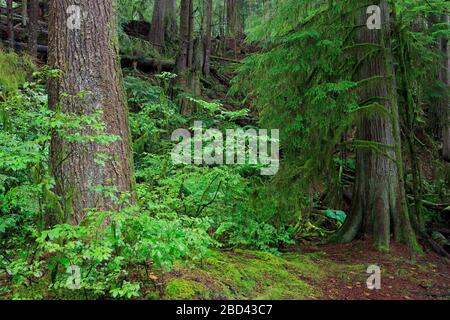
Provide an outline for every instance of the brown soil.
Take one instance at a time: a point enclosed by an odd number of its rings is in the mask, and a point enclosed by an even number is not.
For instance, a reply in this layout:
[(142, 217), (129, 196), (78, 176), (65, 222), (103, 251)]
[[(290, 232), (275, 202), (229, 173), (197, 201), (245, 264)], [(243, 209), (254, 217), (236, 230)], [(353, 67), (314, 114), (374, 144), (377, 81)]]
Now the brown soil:
[[(418, 300), (441, 299), (450, 299), (450, 261), (429, 252), (417, 257), (413, 262), (407, 247), (397, 244), (392, 244), (390, 253), (380, 253), (373, 248), (370, 241), (355, 241), (348, 244), (329, 245), (303, 248), (303, 252), (312, 252), (323, 251), (325, 256), (317, 258), (321, 261), (327, 260), (331, 262), (331, 266), (323, 265), (327, 269), (331, 267), (330, 273), (324, 280), (313, 285), (320, 287), (323, 294), (322, 299), (361, 300)], [(368, 265), (378, 265), (381, 269), (381, 289), (369, 290), (365, 282), (370, 275), (366, 273)]]

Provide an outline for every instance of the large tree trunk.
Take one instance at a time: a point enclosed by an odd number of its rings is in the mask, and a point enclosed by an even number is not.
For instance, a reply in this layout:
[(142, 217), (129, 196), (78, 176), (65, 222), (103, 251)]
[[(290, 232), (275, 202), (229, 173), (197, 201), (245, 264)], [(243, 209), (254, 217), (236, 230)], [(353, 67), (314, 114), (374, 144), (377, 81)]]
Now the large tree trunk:
[(338, 236), (342, 242), (351, 241), (360, 233), (373, 237), (376, 248), (384, 252), (389, 250), (391, 229), (394, 233), (397, 240), (407, 243), (416, 249), (415, 237), (409, 219), (404, 187), (399, 120), (392, 55), (390, 45), (390, 32), (389, 9), (387, 1), (381, 1), (382, 17), (383, 25), (381, 30), (369, 30), (366, 26), (366, 20), (361, 21), (361, 17), (366, 18), (366, 8), (374, 3), (367, 1), (361, 1), (363, 9), (358, 16), (358, 23), (359, 27), (356, 38), (358, 43), (380, 45), (380, 50), (373, 55), (366, 57), (367, 51), (372, 49), (363, 48), (358, 50), (358, 59), (365, 59), (361, 66), (356, 81), (362, 81), (359, 90), (360, 103), (365, 104), (377, 102), (384, 107), (389, 115), (379, 111), (374, 114), (363, 116), (358, 126), (357, 140), (367, 141), (373, 148), (357, 149), (356, 178), (351, 212)]
[[(103, 134), (118, 136), (119, 140), (105, 144), (92, 141), (86, 142), (70, 142), (56, 133), (52, 138), (51, 147), (51, 169), (56, 181), (55, 190), (60, 198), (65, 217), (73, 223), (79, 223), (85, 217), (87, 208), (94, 208), (100, 211), (114, 211), (120, 209), (120, 205), (111, 199), (111, 195), (94, 191), (93, 188), (101, 186), (116, 195), (120, 192), (131, 193), (133, 189), (133, 175), (127, 105), (121, 81), (121, 71), (118, 56), (116, 18), (116, 0), (93, 1), (89, 0), (81, 0), (77, 2), (81, 10), (81, 18), (80, 30), (68, 28), (66, 11), (74, 2), (70, 0), (50, 0), (49, 40), (49, 66), (63, 71), (62, 76), (51, 80), (49, 84), (49, 103), (52, 110), (79, 115), (91, 115), (100, 111), (105, 128)], [(92, 129), (80, 128), (75, 132), (83, 136), (95, 134)], [(104, 160), (103, 164), (98, 161), (98, 155)], [(77, 96), (80, 92), (87, 92), (87, 95)]]
[(166, 4), (167, 0), (155, 0), (153, 15), (151, 27), (150, 32), (150, 42), (161, 52), (165, 45), (165, 24), (166, 8)]
[(39, 0), (30, 0), (29, 12), (28, 31), (28, 49), (29, 53), (33, 56), (37, 56), (37, 47), (38, 43), (37, 41), (39, 30), (39, 25), (38, 21), (39, 15)]

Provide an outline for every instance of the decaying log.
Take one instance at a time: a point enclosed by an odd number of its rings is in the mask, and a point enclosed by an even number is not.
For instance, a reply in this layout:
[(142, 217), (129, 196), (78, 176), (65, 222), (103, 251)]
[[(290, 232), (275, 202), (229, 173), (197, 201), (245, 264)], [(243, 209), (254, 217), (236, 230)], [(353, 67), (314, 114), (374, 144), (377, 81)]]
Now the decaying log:
[(162, 60), (152, 59), (140, 58), (128, 57), (124, 56), (121, 60), (122, 67), (127, 68), (135, 67), (137, 69), (143, 72), (147, 73), (155, 71), (165, 71), (169, 72), (174, 70), (175, 66), (175, 61), (171, 60)]
[[(172, 60), (162, 60), (141, 58), (137, 58), (125, 56), (121, 58), (121, 63), (122, 67), (127, 68), (135, 68), (145, 73), (148, 73), (156, 71), (173, 71), (175, 67), (175, 62)], [(27, 44), (22, 42), (15, 42), (15, 50), (23, 51), (27, 49)], [(38, 45), (37, 48), (38, 53), (46, 56), (48, 52), (48, 47), (45, 45)]]
[(211, 68), (211, 74), (223, 85), (228, 86), (226, 87), (230, 86), (230, 80), (225, 77), (218, 72), (218, 70), (212, 67)]
[[(14, 45), (16, 50), (21, 51), (27, 50), (28, 46), (26, 43), (20, 42), (15, 42)], [(47, 55), (48, 51), (48, 47), (45, 45), (37, 45), (37, 52), (40, 54)]]
[(219, 60), (229, 62), (235, 63), (239, 64), (243, 62), (240, 60), (234, 59), (223, 57), (212, 55), (211, 54), (210, 58), (215, 60)]
[[(431, 201), (423, 200), (422, 201), (422, 205), (427, 208), (433, 210), (443, 212), (449, 212), (450, 210), (450, 204), (448, 203), (439, 204), (430, 202)], [(408, 196), (409, 201), (410, 200), (414, 200), (412, 196)]]

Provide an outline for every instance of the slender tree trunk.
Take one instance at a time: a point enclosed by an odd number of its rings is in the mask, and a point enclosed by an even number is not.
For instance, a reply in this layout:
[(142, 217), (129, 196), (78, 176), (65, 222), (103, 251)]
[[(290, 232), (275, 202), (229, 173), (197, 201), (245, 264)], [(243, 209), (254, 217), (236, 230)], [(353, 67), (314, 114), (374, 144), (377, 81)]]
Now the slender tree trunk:
[(233, 38), (235, 38), (241, 35), (243, 31), (242, 21), (241, 20), (240, 11), (239, 0), (227, 0), (227, 33), (228, 37)]
[(180, 25), (180, 46), (179, 54), (177, 60), (177, 71), (180, 75), (186, 71), (192, 64), (192, 55), (190, 51), (192, 41), (191, 27), (191, 21), (192, 13), (191, 15), (192, 7), (191, 8), (192, 0), (181, 0)]
[(226, 46), (226, 1), (228, 0), (223, 0), (222, 6), (220, 6), (219, 19), (219, 40), (217, 43), (215, 50), (216, 53), (220, 52), (222, 55), (224, 51)]
[(27, 26), (28, 14), (28, 1), (26, 0), (22, 0), (22, 6), (21, 4), (22, 14), (22, 26), (25, 27)]
[(204, 31), (205, 29), (204, 44), (204, 51), (205, 49), (204, 55), (203, 74), (208, 77), (210, 74), (210, 59), (212, 47), (212, 0), (205, 0), (205, 26)]
[(14, 31), (13, 9), (13, 0), (7, 0), (6, 5), (7, 3), (7, 26), (8, 40), (10, 48), (14, 49), (15, 42)]
[(188, 40), (188, 47), (189, 45), (188, 52), (188, 69), (192, 69), (192, 68), (194, 61), (194, 4), (193, 0), (190, 0), (189, 9), (189, 16), (188, 23), (189, 21)]
[(169, 42), (169, 43), (174, 45), (177, 41), (176, 40), (178, 36), (177, 13), (177, 11), (176, 0), (167, 0), (166, 6), (165, 23), (165, 37), (166, 43)]
[(382, 12), (382, 30), (369, 30), (366, 26), (366, 8), (374, 3), (367, 1), (361, 2), (368, 5), (360, 12), (358, 22), (357, 42), (363, 44), (371, 43), (380, 46), (380, 51), (366, 58), (367, 49), (359, 49), (358, 59), (364, 59), (356, 79), (364, 82), (360, 85), (359, 94), (361, 102), (365, 104), (375, 102), (385, 107), (387, 115), (380, 111), (376, 115), (363, 116), (359, 123), (357, 136), (358, 140), (367, 141), (373, 148), (357, 149), (356, 179), (354, 188), (351, 212), (338, 236), (342, 242), (347, 242), (353, 240), (359, 232), (373, 237), (376, 247), (381, 251), (389, 251), (391, 229), (398, 240), (407, 243), (416, 250), (417, 245), (414, 233), (410, 224), (404, 186), (403, 168), (395, 78), (393, 67), (393, 59), (390, 46), (390, 32), (389, 9), (387, 1), (379, 2)]
[[(429, 113), (429, 124), (430, 130), (434, 138), (443, 142), (443, 149), (442, 151), (444, 160), (450, 161), (449, 131), (448, 130), (449, 126), (448, 122), (450, 114), (449, 110), (448, 83), (448, 67), (449, 61), (448, 54), (448, 39), (445, 37), (438, 37), (436, 45), (436, 49), (439, 50), (442, 57), (441, 63), (439, 64), (436, 72), (436, 76), (440, 82), (436, 89), (440, 92), (440, 96), (433, 100), (432, 107)], [(429, 18), (428, 22), (430, 26), (447, 22), (448, 20), (448, 15), (432, 14)]]
[[(446, 87), (446, 91), (444, 94), (444, 99), (442, 99), (442, 118), (444, 119), (444, 123), (442, 127), (443, 133), (442, 132), (443, 140), (443, 157), (446, 161), (450, 162), (450, 101), (448, 91), (450, 87), (450, 61), (449, 57), (450, 47), (449, 49), (450, 43), (448, 38), (442, 38), (440, 42), (441, 50), (443, 57), (443, 61), (440, 74), (440, 79)], [(443, 19), (443, 22), (450, 23), (450, 16), (446, 15)]]
[[(117, 141), (104, 144), (95, 141), (81, 142), (68, 141), (62, 135), (54, 134), (51, 143), (51, 169), (55, 179), (55, 192), (59, 196), (66, 219), (79, 224), (85, 216), (87, 207), (101, 211), (114, 211), (120, 209), (120, 205), (109, 196), (101, 192), (97, 192), (93, 189), (100, 186), (117, 195), (122, 192), (131, 193), (133, 189), (133, 175), (127, 107), (125, 96), (121, 81), (122, 76), (118, 56), (116, 18), (117, 5), (115, 0), (104, 0), (100, 1), (84, 0), (77, 1), (81, 12), (80, 28), (69, 27), (67, 10), (74, 2), (70, 0), (50, 0), (49, 43), (49, 66), (62, 71), (62, 75), (49, 83), (49, 105), (53, 110), (82, 116), (101, 112), (105, 128), (101, 134), (119, 137)], [(97, 134), (92, 128), (78, 128), (76, 133), (82, 136)], [(87, 95), (78, 95), (85, 91)], [(104, 163), (99, 162), (98, 159), (102, 159)]]
[[(195, 68), (198, 64), (198, 56), (197, 56), (200, 43), (196, 41), (194, 46), (193, 31), (193, 0), (182, 0), (181, 3), (180, 26), (180, 50), (177, 61), (178, 83), (185, 91), (193, 95), (198, 94), (199, 84), (200, 82), (198, 72), (196, 72)], [(192, 112), (193, 106), (192, 102), (187, 99), (182, 98), (180, 102), (180, 114), (188, 114)], [(199, 69), (201, 73), (201, 64)]]
[(164, 48), (165, 44), (165, 26), (166, 6), (167, 0), (155, 0), (153, 15), (151, 27), (150, 32), (150, 41), (160, 52)]
[(28, 33), (28, 48), (29, 52), (32, 56), (36, 56), (37, 54), (37, 40), (39, 29), (39, 25), (38, 21), (39, 15), (39, 0), (30, 0), (29, 12)]
[(235, 59), (237, 59), (238, 49), (238, 39), (242, 37), (243, 29), (242, 22), (240, 14), (240, 4), (239, 0), (227, 0), (227, 38), (228, 36), (227, 43), (227, 50), (230, 46), (229, 41), (232, 41), (232, 47), (234, 54)]

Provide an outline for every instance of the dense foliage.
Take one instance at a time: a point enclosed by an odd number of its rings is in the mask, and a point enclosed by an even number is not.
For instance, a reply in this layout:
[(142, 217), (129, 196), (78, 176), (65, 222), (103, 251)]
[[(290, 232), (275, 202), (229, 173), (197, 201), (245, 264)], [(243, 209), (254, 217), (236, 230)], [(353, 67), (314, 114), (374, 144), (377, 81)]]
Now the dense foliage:
[[(75, 265), (81, 268), (83, 281), (81, 285), (88, 297), (111, 295), (116, 298), (138, 296), (142, 282), (142, 273), (151, 273), (150, 286), (155, 286), (159, 272), (168, 271), (176, 261), (196, 261), (204, 257), (212, 246), (236, 246), (272, 250), (282, 244), (291, 243), (290, 232), (277, 222), (276, 212), (260, 182), (250, 177), (256, 170), (249, 167), (198, 167), (190, 165), (174, 166), (170, 158), (170, 151), (174, 143), (170, 141), (170, 131), (190, 121), (178, 115), (176, 105), (167, 96), (167, 74), (161, 74), (156, 86), (131, 74), (125, 78), (131, 116), (130, 124), (134, 142), (138, 203), (120, 212), (91, 212), (82, 225), (71, 226), (59, 206), (57, 196), (51, 191), (54, 183), (48, 169), (48, 150), (52, 132), (56, 130), (72, 141), (92, 141), (107, 143), (115, 138), (102, 135), (102, 125), (97, 115), (81, 117), (48, 110), (45, 84), (49, 78), (59, 76), (58, 71), (43, 69), (33, 74), (33, 81), (21, 83), (19, 88), (6, 91), (1, 106), (2, 111), (0, 161), (1, 174), (0, 217), (1, 265), (13, 278), (13, 287), (18, 289), (15, 298), (39, 298), (41, 294), (32, 290), (29, 294), (23, 290), (44, 278), (56, 296), (62, 289), (70, 298), (71, 290), (67, 291), (71, 274), (68, 268)], [(212, 108), (210, 104), (199, 101), (199, 115), (207, 122), (214, 122), (226, 127), (237, 126), (227, 120), (246, 113), (220, 111), (218, 103), (211, 111), (204, 112), (201, 105)], [(71, 132), (82, 126), (89, 126), (98, 131), (97, 135), (79, 137)], [(59, 224), (48, 230), (45, 215), (50, 210), (59, 213)], [(101, 188), (97, 191), (115, 197), (114, 190)], [(127, 195), (114, 201), (127, 203)], [(11, 56), (18, 64), (22, 58)]]
[[(324, 242), (343, 225), (350, 213), (358, 150), (380, 151), (385, 147), (372, 141), (357, 140), (355, 133), (362, 117), (388, 113), (380, 103), (360, 100), (358, 94), (368, 81), (359, 81), (355, 75), (363, 61), (358, 59), (362, 50), (368, 60), (376, 55), (374, 45), (358, 43), (355, 38), (355, 13), (360, 7), (353, 1), (311, 1), (307, 0), (243, 1), (240, 12), (246, 40), (226, 37), (226, 5), (213, 0), (212, 31), (215, 59), (209, 76), (190, 70), (191, 81), (202, 88), (199, 95), (186, 84), (175, 60), (180, 54), (177, 40), (161, 50), (145, 39), (127, 33), (127, 25), (152, 19), (154, 0), (119, 0), (120, 54), (133, 62), (123, 72), (123, 86), (126, 93), (129, 126), (132, 142), (134, 191), (122, 194), (114, 187), (96, 186), (94, 191), (109, 199), (122, 209), (112, 212), (87, 207), (85, 219), (76, 225), (62, 207), (51, 168), (50, 147), (55, 135), (70, 143), (107, 145), (121, 138), (106, 134), (101, 112), (81, 116), (49, 107), (49, 83), (63, 77), (63, 72), (49, 67), (35, 57), (0, 49), (0, 275), (4, 274), (7, 285), (0, 287), (0, 297), (19, 299), (65, 298), (160, 298), (162, 279), (180, 265), (186, 268), (202, 265), (208, 258), (217, 259), (213, 249), (249, 249), (262, 251), (261, 256), (277, 266), (266, 253), (275, 255), (305, 241)], [(449, 3), (441, 0), (406, 0), (396, 2), (392, 9), (392, 48), (403, 148), (407, 201), (415, 223), (423, 225), (423, 237), (427, 227), (448, 224), (449, 181), (448, 163), (442, 160), (442, 135), (438, 132), (446, 123), (440, 107), (449, 95), (448, 87), (439, 76), (445, 56), (436, 44), (450, 35), (448, 22), (429, 23), (432, 19), (449, 13)], [(171, 141), (171, 134), (178, 128), (192, 129), (194, 121), (202, 121), (205, 128), (228, 129), (280, 129), (281, 171), (274, 177), (259, 175), (262, 164), (222, 165), (173, 164), (170, 153), (177, 141)], [(205, 2), (195, 0), (192, 31), (196, 43), (203, 42)], [(138, 63), (156, 61), (151, 73), (139, 70)], [(91, 93), (82, 91), (72, 95), (61, 93), (64, 99), (82, 99)], [(435, 232), (435, 242), (444, 247), (449, 245), (445, 237)], [(105, 165), (106, 157), (99, 152), (95, 160), (99, 166)], [(163, 72), (162, 62), (171, 67), (173, 72)], [(90, 134), (80, 134), (81, 129), (89, 130)], [(212, 141), (203, 141), (205, 149)]]
[[(262, 126), (281, 128), (281, 138), (284, 155), (283, 169), (276, 179), (280, 185), (289, 185), (294, 197), (298, 198), (299, 193), (323, 193), (323, 187), (328, 195), (325, 206), (343, 206), (335, 196), (349, 185), (346, 173), (355, 171), (355, 159), (348, 153), (360, 148), (378, 148), (372, 142), (348, 139), (361, 116), (385, 112), (381, 106), (373, 101), (358, 102), (357, 89), (368, 84), (355, 80), (355, 74), (363, 61), (358, 59), (357, 50), (365, 45), (355, 43), (355, 17), (359, 4), (349, 1), (303, 1), (294, 0), (278, 3), (267, 16), (254, 22), (246, 41), (257, 42), (262, 48), (261, 52), (246, 58), (234, 83), (233, 92), (244, 94), (258, 110)], [(437, 101), (446, 99), (448, 89), (436, 75), (439, 71), (442, 53), (437, 51), (434, 45), (442, 37), (448, 37), (448, 23), (439, 23), (427, 28), (427, 20), (448, 10), (448, 3), (441, 1), (401, 1), (396, 4), (396, 19), (393, 23), (394, 47), (398, 77), (397, 82), (406, 86), (410, 96), (406, 97), (401, 94), (400, 107), (403, 124), (408, 127), (406, 135), (416, 132), (427, 135), (424, 131), (436, 121), (428, 115), (437, 111)], [(318, 197), (309, 196), (298, 206), (308, 213), (310, 206), (317, 205)], [(439, 197), (423, 181), (423, 193), (427, 193), (432, 201), (445, 201), (446, 197)], [(370, 59), (378, 49), (368, 45), (364, 47), (366, 59)], [(402, 63), (407, 63), (408, 74), (406, 80), (400, 70)], [(445, 183), (445, 175), (438, 173), (436, 184)], [(412, 177), (415, 169), (411, 168), (408, 177), (408, 183), (413, 184)], [(428, 147), (423, 144), (415, 147), (426, 153)], [(301, 215), (302, 223), (308, 223), (308, 219)], [(406, 56), (407, 62), (400, 59), (402, 55)], [(399, 92), (404, 91), (406, 87), (400, 87)], [(412, 160), (418, 155), (410, 154)]]

